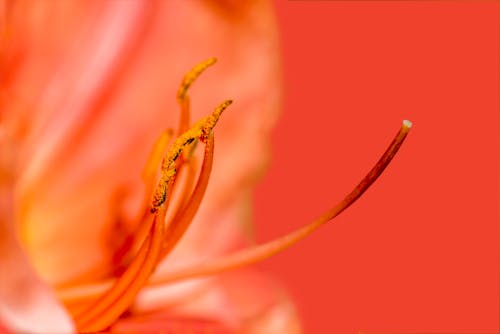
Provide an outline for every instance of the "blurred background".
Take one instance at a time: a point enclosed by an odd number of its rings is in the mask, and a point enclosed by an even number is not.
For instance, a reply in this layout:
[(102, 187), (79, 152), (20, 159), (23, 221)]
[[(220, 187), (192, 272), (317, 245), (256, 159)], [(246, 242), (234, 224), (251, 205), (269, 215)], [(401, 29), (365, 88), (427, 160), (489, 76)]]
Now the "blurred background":
[(301, 243), (259, 265), (282, 281), (296, 300), (307, 333), (493, 333), (499, 330), (499, 51), (499, 3), (494, 1), (445, 2), (275, 1), (282, 41), (285, 96), (282, 117), (273, 134), (273, 158), (268, 172), (257, 188), (255, 216), (258, 241), (268, 240), (309, 222), (338, 201), (353, 188), (382, 154), (405, 118), (413, 121), (414, 127), (401, 151), (383, 175), (359, 201), (334, 221)]

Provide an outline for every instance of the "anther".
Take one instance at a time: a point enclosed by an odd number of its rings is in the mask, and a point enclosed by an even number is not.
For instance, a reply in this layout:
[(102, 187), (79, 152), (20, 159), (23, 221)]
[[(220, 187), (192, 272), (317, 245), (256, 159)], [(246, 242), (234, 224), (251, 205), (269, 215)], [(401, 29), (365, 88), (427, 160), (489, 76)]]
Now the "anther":
[(185, 132), (176, 139), (167, 153), (162, 163), (161, 178), (155, 192), (150, 210), (153, 214), (166, 201), (167, 188), (166, 186), (170, 180), (176, 173), (176, 161), (185, 148), (195, 140), (198, 139), (203, 142), (205, 142), (215, 126), (224, 110), (233, 102), (230, 100), (226, 100), (217, 107), (212, 114), (202, 119), (193, 125), (189, 130)]
[(216, 63), (217, 59), (215, 58), (210, 58), (192, 68), (184, 77), (179, 88), (177, 96), (178, 101), (181, 102), (186, 98), (188, 89), (191, 85), (199, 76), (205, 70), (212, 65)]

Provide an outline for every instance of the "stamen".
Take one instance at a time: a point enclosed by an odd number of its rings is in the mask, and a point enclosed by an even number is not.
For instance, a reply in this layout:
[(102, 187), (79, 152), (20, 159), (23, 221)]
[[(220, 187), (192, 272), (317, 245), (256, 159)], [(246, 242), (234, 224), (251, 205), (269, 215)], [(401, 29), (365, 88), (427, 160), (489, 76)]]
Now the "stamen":
[[(146, 186), (143, 207), (146, 207), (150, 200), (154, 188), (154, 184), (156, 177), (156, 171), (171, 139), (173, 134), (172, 129), (166, 129), (155, 143), (146, 165), (143, 171), (142, 176)], [(178, 133), (184, 133), (189, 127), (190, 120), (189, 109), (189, 97), (187, 94), (189, 89), (192, 84), (204, 70), (216, 62), (216, 58), (210, 58), (191, 69), (184, 77), (178, 91), (178, 101), (181, 109)], [(189, 198), (186, 194), (192, 187), (194, 180), (194, 176), (196, 171), (191, 157), (196, 141), (191, 146), (184, 146), (184, 154), (176, 162), (176, 170), (187, 169), (187, 179), (181, 190), (179, 208), (182, 209), (186, 204)], [(136, 219), (140, 221), (136, 233), (127, 238), (123, 244), (115, 253), (113, 258), (115, 263), (117, 263), (116, 270), (126, 265), (127, 257), (134, 246), (137, 240), (141, 240), (147, 234), (148, 225), (144, 223), (147, 212), (143, 211), (144, 215)], [(158, 194), (160, 201), (164, 201), (163, 195), (164, 189), (162, 184), (162, 194)], [(183, 164), (187, 161), (187, 166)]]
[(96, 331), (104, 329), (114, 322), (132, 303), (138, 293), (145, 283), (156, 266), (157, 255), (160, 248), (164, 225), (161, 221), (154, 221), (154, 230), (152, 238), (147, 249), (144, 253), (145, 257), (144, 261), (139, 265), (140, 269), (136, 272), (134, 277), (126, 287), (124, 282), (123, 288), (115, 291), (120, 291), (120, 295), (114, 296), (114, 300), (108, 299), (111, 302), (105, 303), (105, 302), (98, 304), (99, 307), (94, 308), (81, 319), (77, 324), (78, 328), (87, 331)]
[(198, 169), (196, 163), (196, 159), (191, 156), (185, 157), (186, 154), (183, 154), (183, 158), (184, 164), (181, 168), (185, 170), (185, 182), (183, 185), (182, 193), (179, 197), (178, 211), (177, 209), (176, 212), (184, 209), (188, 202), (192, 191), (194, 187), (196, 179)]
[[(168, 151), (162, 163), (161, 177), (154, 196), (152, 205), (155, 215), (150, 232), (133, 261), (113, 285), (95, 301), (84, 307), (73, 305), (75, 312), (75, 321), (79, 330), (90, 331), (100, 330), (107, 327), (121, 315), (131, 304), (154, 270), (163, 252), (164, 220), (166, 215), (167, 203), (170, 199), (175, 181), (177, 166), (176, 161), (186, 146), (197, 139), (207, 143), (206, 151), (209, 157), (204, 165), (211, 167), (211, 155), (213, 151), (213, 139), (212, 130), (224, 110), (230, 105), (232, 101), (225, 101), (210, 115), (198, 122), (189, 130), (180, 136), (172, 145)], [(191, 220), (179, 219), (182, 223), (181, 228), (175, 228), (174, 237), (178, 240)], [(192, 192), (197, 196), (191, 196), (201, 201), (200, 190)], [(196, 211), (198, 204), (195, 203), (186, 207)], [(202, 178), (208, 178), (207, 172), (201, 172)], [(153, 153), (153, 158), (158, 156), (162, 153)], [(200, 181), (195, 189), (199, 188)], [(145, 174), (149, 177), (153, 174)], [(159, 144), (160, 148), (165, 145)], [(205, 180), (202, 184), (209, 181)]]
[[(122, 294), (126, 287), (130, 284), (137, 273), (138, 269), (142, 267), (146, 258), (147, 253), (151, 247), (151, 235), (149, 235), (142, 245), (134, 260), (121, 277), (115, 281), (112, 287), (101, 295), (92, 305), (75, 313), (74, 314), (75, 321), (79, 328), (87, 321), (98, 313), (104, 311), (102, 310), (114, 301)], [(95, 307), (97, 304), (98, 308)]]
[[(169, 143), (173, 135), (173, 131), (170, 129), (166, 129), (160, 136), (156, 141), (150, 154), (147, 162), (143, 170), (142, 175), (143, 180), (145, 183), (147, 188), (153, 188), (155, 176), (161, 161), (165, 153)], [(147, 198), (148, 203), (151, 198)]]
[(122, 244), (115, 251), (113, 255), (112, 260), (113, 266), (110, 268), (111, 272), (109, 273), (116, 277), (122, 274), (128, 267), (135, 256), (135, 252), (140, 248), (141, 244), (138, 242), (145, 240), (149, 234), (152, 224), (152, 220), (151, 216), (144, 215), (140, 220), (138, 225), (133, 233), (129, 234)]
[(217, 59), (215, 58), (210, 58), (205, 61), (197, 65), (190, 70), (184, 77), (182, 81), (178, 91), (177, 98), (181, 111), (180, 115), (178, 133), (182, 133), (186, 131), (189, 127), (190, 121), (190, 100), (187, 94), (189, 89), (192, 84), (207, 68), (216, 63)]
[[(151, 226), (151, 221), (148, 222), (148, 217), (144, 215), (144, 210), (139, 210), (140, 216), (134, 220), (139, 221), (135, 231), (126, 237), (121, 245), (112, 251), (111, 262), (112, 267), (110, 269), (110, 262), (106, 262), (100, 263), (74, 278), (58, 285), (58, 287), (72, 286), (81, 284), (87, 281), (99, 279), (112, 273), (118, 273), (123, 270), (132, 256), (131, 251), (136, 244), (137, 240), (144, 240)], [(142, 173), (142, 178), (145, 184), (145, 193), (142, 208), (147, 208), (150, 202), (156, 179), (156, 172), (163, 156), (173, 135), (172, 129), (166, 129), (155, 142)], [(113, 205), (116, 206), (123, 201), (124, 194), (121, 192), (113, 200)], [(119, 208), (115, 207), (113, 211), (115, 212), (115, 219), (119, 220)], [(113, 231), (110, 233), (117, 233)]]
[[(176, 242), (180, 239), (192, 220), (198, 209), (207, 186), (213, 161), (214, 143), (214, 138), (211, 134), (206, 143), (204, 156), (199, 177), (195, 187), (185, 206), (180, 209), (175, 215), (170, 224), (167, 224), (166, 236), (162, 245), (162, 249), (159, 261), (161, 261), (175, 245)], [(81, 308), (81, 304), (87, 304), (101, 294), (111, 286), (112, 280), (107, 280), (100, 284), (82, 286), (79, 288), (74, 288), (60, 287), (58, 290), (58, 295), (72, 312), (70, 313), (77, 314), (72, 311)]]
[[(162, 158), (165, 153), (173, 135), (173, 130), (169, 129), (166, 129), (155, 142), (154, 144), (142, 173), (142, 178), (145, 184), (145, 192), (144, 194), (142, 208), (147, 208), (150, 202), (156, 180), (157, 170)], [(137, 240), (144, 240), (151, 226), (151, 222), (148, 220), (147, 211), (145, 209), (139, 210), (140, 216), (136, 217), (135, 221), (140, 221), (136, 228), (135, 232), (131, 234), (115, 252), (113, 258), (113, 262), (116, 267), (114, 270), (119, 272), (127, 263), (129, 255), (136, 244)]]
[(137, 294), (144, 285), (152, 272), (156, 266), (159, 253), (161, 249), (161, 243), (163, 238), (164, 224), (164, 220), (166, 212), (166, 208), (164, 207), (155, 215), (150, 233), (133, 261), (124, 273), (114, 284), (111, 288), (107, 291), (94, 303), (80, 313), (75, 314), (75, 321), (78, 329), (85, 332), (102, 330), (108, 326), (115, 320), (128, 308), (135, 298)]
[(192, 83), (198, 78), (200, 74), (204, 72), (207, 68), (216, 63), (217, 59), (215, 58), (210, 58), (192, 68), (184, 77), (179, 88), (177, 96), (179, 103), (184, 100), (187, 95), (188, 90)]
[(166, 196), (166, 185), (169, 181), (176, 173), (176, 161), (187, 145), (191, 144), (194, 140), (198, 139), (203, 142), (206, 142), (207, 138), (216, 124), (222, 113), (232, 102), (231, 100), (227, 100), (218, 106), (211, 115), (208, 116), (195, 123), (191, 129), (185, 132), (175, 140), (163, 161), (162, 166), (162, 175), (155, 193), (151, 209), (152, 213), (156, 212), (161, 205), (165, 202)]
[(388, 165), (399, 149), (407, 135), (412, 125), (411, 122), (405, 120), (401, 128), (381, 158), (376, 164), (354, 189), (339, 203), (321, 216), (313, 222), (299, 229), (284, 236), (264, 244), (255, 246), (212, 261), (206, 264), (202, 263), (178, 271), (159, 278), (149, 285), (156, 285), (170, 283), (176, 281), (202, 277), (219, 273), (264, 260), (298, 242), (329, 221), (338, 215), (356, 201), (373, 183), (378, 178)]
[(160, 257), (161, 260), (171, 251), (182, 237), (190, 225), (201, 203), (207, 187), (212, 167), (214, 148), (214, 137), (212, 133), (206, 141), (204, 157), (199, 177), (196, 186), (185, 207), (178, 211), (168, 228), (162, 247), (162, 251)]

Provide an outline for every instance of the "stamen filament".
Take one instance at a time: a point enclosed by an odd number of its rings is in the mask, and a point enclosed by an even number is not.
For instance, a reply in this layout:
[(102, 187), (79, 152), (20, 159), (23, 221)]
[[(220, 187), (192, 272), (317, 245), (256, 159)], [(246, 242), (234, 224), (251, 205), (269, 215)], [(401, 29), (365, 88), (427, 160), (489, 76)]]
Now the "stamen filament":
[[(174, 132), (170, 129), (166, 129), (155, 142), (149, 156), (145, 166), (142, 172), (142, 178), (145, 184), (145, 190), (142, 208), (147, 208), (149, 202), (153, 193), (157, 170), (172, 138)], [(112, 262), (115, 266), (114, 271), (119, 272), (123, 266), (126, 266), (128, 259), (138, 240), (144, 240), (151, 226), (151, 222), (147, 214), (147, 210), (140, 210), (140, 216), (136, 217), (136, 221), (140, 221), (136, 227), (134, 233), (128, 236), (122, 245), (114, 252)]]
[(201, 203), (207, 187), (213, 162), (214, 144), (214, 137), (212, 133), (206, 141), (204, 157), (199, 177), (194, 190), (185, 207), (178, 211), (168, 229), (162, 247), (161, 259), (163, 259), (175, 246), (185, 233), (196, 213)]
[[(195, 187), (185, 206), (180, 209), (175, 215), (171, 223), (167, 225), (167, 229), (165, 233), (166, 237), (163, 242), (162, 249), (159, 261), (161, 261), (175, 245), (176, 242), (180, 239), (194, 217), (200, 204), (207, 186), (213, 161), (214, 145), (214, 137), (212, 133), (206, 142), (204, 156), (199, 177)], [(59, 289), (59, 296), (65, 303), (69, 307), (73, 309), (81, 309), (79, 305), (83, 303), (87, 304), (108, 288), (113, 281), (109, 280), (102, 284), (88, 285), (91, 290), (81, 289), (76, 289), (76, 291), (80, 291), (84, 293), (72, 293), (73, 289)], [(152, 225), (140, 225), (149, 227)], [(71, 313), (77, 314), (75, 311)]]
[[(190, 129), (177, 138), (171, 146), (162, 162), (161, 177), (153, 197), (152, 210), (154, 218), (150, 232), (132, 262), (121, 276), (115, 282), (112, 287), (105, 292), (95, 301), (88, 303), (85, 307), (74, 305), (76, 326), (79, 330), (92, 331), (104, 329), (119, 317), (131, 304), (154, 270), (162, 254), (165, 254), (163, 245), (164, 229), (164, 222), (168, 203), (171, 197), (178, 167), (182, 165), (182, 159), (177, 161), (183, 150), (195, 140), (199, 140), (206, 143), (206, 155), (209, 159), (204, 159), (204, 167), (199, 177), (204, 181), (198, 183), (193, 194), (194, 201), (190, 201), (186, 208), (187, 216), (189, 218), (171, 222), (176, 224), (169, 240), (173, 240), (172, 248), (187, 228), (199, 205), (208, 181), (207, 164), (209, 173), (211, 168), (213, 145), (213, 137), (212, 130), (224, 110), (230, 105), (232, 101), (225, 101), (210, 115), (198, 122)], [(151, 162), (160, 155), (166, 144), (166, 137), (155, 148)], [(152, 178), (154, 174), (150, 170), (146, 169), (145, 177)]]
[(119, 297), (130, 283), (144, 263), (147, 254), (151, 246), (151, 235), (149, 235), (142, 245), (134, 260), (120, 278), (116, 280), (111, 288), (105, 292), (91, 305), (85, 309), (83, 309), (74, 314), (75, 321), (78, 327), (107, 307)]
[[(166, 151), (169, 143), (173, 135), (173, 131), (170, 129), (166, 129), (160, 136), (156, 141), (153, 146), (153, 148), (148, 158), (148, 160), (144, 168), (142, 173), (142, 177), (148, 189), (153, 188), (154, 184), (154, 179), (159, 166)], [(148, 203), (150, 199), (148, 196)]]
[(209, 67), (216, 63), (217, 59), (213, 57), (206, 60), (192, 68), (184, 77), (182, 81), (178, 91), (177, 98), (180, 104), (184, 100), (187, 95), (188, 89), (197, 78)]
[(183, 210), (189, 201), (191, 192), (193, 191), (195, 184), (197, 173), (198, 167), (197, 169), (196, 161), (195, 157), (186, 158), (184, 153), (183, 160), (184, 164), (182, 167), (185, 171), (185, 182), (183, 186), (182, 193), (179, 197), (180, 198), (180, 202), (178, 207), (178, 211)]
[[(95, 279), (104, 276), (112, 274), (116, 275), (123, 271), (128, 266), (130, 259), (134, 256), (133, 251), (137, 245), (137, 241), (145, 239), (151, 226), (151, 221), (145, 209), (139, 211), (140, 215), (134, 219), (139, 222), (135, 228), (134, 232), (129, 234), (118, 248), (114, 250), (111, 259), (111, 268), (108, 262), (100, 264), (86, 272), (60, 286), (71, 285), (75, 285), (84, 280), (90, 278)], [(171, 140), (174, 132), (170, 129), (166, 129), (157, 139), (154, 144), (142, 173), (142, 178), (145, 184), (145, 192), (144, 194), (142, 208), (146, 208), (151, 199), (154, 188), (154, 184), (156, 180), (156, 171)], [(121, 198), (114, 201), (121, 200)]]
[(193, 82), (209, 67), (216, 63), (217, 59), (215, 58), (210, 58), (192, 68), (184, 77), (178, 90), (177, 99), (181, 110), (180, 115), (179, 122), (178, 133), (182, 133), (186, 131), (189, 127), (190, 121), (190, 100), (188, 95), (188, 91)]
[[(120, 277), (115, 281), (113, 285), (96, 300), (78, 313), (74, 314), (75, 321), (78, 328), (82, 331), (89, 323), (103, 312), (113, 312), (113, 308), (122, 309), (132, 293), (134, 297), (146, 282), (157, 263), (156, 261), (160, 250), (161, 242), (163, 238), (164, 220), (168, 202), (155, 214), (149, 234), (131, 263)], [(172, 178), (168, 185), (170, 195), (175, 178)], [(147, 276), (143, 279), (142, 274)], [(130, 301), (126, 306), (130, 306)], [(154, 259), (154, 263), (150, 262)]]
[(145, 259), (139, 267), (140, 269), (135, 272), (135, 276), (131, 281), (118, 297), (105, 299), (96, 305), (77, 322), (77, 327), (81, 330), (87, 332), (92, 332), (101, 330), (112, 324), (131, 304), (152, 273), (156, 266), (161, 247), (164, 231), (164, 217), (165, 209), (161, 209), (154, 219), (153, 226), (154, 230), (149, 238), (150, 242), (145, 252)]

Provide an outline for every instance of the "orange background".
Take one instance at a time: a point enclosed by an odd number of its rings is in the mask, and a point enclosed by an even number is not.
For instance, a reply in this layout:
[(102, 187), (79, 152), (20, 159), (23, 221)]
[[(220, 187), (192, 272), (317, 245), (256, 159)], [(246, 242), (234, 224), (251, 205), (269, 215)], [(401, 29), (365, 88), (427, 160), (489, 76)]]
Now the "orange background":
[(307, 333), (497, 332), (499, 320), (499, 63), (499, 1), (392, 2), (275, 1), (282, 34), (285, 96), (283, 114), (273, 137), (273, 160), (268, 173), (257, 190), (255, 216), (258, 240), (268, 240), (310, 221), (338, 201), (354, 187), (380, 156), (405, 118), (412, 120), (414, 127), (400, 153), (375, 185), (354, 205), (334, 221), (306, 240), (259, 265), (283, 281), (296, 301)]

